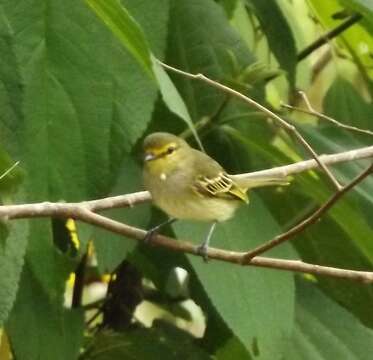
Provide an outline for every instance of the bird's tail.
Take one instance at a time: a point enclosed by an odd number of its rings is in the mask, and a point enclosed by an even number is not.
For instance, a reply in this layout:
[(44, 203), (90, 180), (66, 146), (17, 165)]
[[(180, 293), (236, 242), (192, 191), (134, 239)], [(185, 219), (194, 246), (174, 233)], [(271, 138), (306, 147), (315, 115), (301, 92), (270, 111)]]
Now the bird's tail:
[(229, 176), (236, 182), (239, 187), (245, 191), (247, 191), (253, 188), (259, 187), (272, 186), (285, 186), (290, 184), (291, 179), (287, 176), (254, 176), (234, 175)]

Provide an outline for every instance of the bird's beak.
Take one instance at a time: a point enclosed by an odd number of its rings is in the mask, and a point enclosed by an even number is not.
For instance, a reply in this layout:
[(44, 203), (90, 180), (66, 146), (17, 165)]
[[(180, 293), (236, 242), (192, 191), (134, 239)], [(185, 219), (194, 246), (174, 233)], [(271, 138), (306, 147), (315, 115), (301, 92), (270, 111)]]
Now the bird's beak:
[(150, 153), (145, 153), (144, 157), (144, 161), (147, 162), (155, 159), (156, 157), (154, 153), (148, 152)]

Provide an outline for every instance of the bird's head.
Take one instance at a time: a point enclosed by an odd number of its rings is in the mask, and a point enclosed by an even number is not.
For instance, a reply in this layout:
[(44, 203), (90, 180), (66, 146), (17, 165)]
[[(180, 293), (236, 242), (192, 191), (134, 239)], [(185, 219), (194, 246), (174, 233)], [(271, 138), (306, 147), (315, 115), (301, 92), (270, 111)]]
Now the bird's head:
[(145, 138), (143, 143), (144, 157), (144, 166), (153, 173), (166, 173), (174, 169), (179, 166), (181, 161), (185, 156), (185, 150), (191, 149), (189, 146), (184, 140), (177, 136), (166, 132), (157, 132), (149, 135)]

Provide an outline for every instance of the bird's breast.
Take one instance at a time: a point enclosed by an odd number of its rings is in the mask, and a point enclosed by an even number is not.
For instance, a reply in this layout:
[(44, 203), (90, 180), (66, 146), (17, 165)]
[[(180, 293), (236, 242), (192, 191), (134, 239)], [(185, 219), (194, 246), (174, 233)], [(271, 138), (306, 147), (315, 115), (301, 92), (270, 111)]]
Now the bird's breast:
[(184, 179), (176, 179), (166, 175), (164, 178), (161, 174), (159, 177), (154, 177), (145, 184), (152, 196), (154, 204), (170, 216), (179, 219), (185, 219), (203, 221), (224, 221), (232, 217), (235, 211), (239, 205), (241, 201), (230, 200), (218, 198), (202, 196), (194, 192), (191, 186), (184, 184), (190, 184)]

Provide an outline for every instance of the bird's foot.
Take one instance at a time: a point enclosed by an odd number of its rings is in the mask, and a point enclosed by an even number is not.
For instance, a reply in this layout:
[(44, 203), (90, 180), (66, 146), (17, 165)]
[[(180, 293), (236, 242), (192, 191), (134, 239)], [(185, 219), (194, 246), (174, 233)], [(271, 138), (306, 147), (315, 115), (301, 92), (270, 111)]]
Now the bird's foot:
[(146, 232), (143, 242), (148, 245), (151, 244), (151, 243), (153, 239), (158, 233), (158, 226), (147, 231), (147, 234)]
[(204, 243), (196, 247), (197, 254), (198, 254), (203, 258), (204, 262), (208, 263), (208, 246)]
[(175, 218), (171, 218), (166, 221), (148, 230), (143, 240), (145, 244), (150, 244), (153, 238), (158, 235), (159, 230), (166, 226), (171, 224), (177, 220)]

